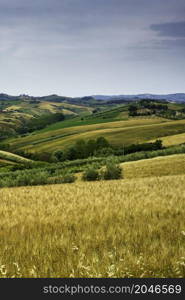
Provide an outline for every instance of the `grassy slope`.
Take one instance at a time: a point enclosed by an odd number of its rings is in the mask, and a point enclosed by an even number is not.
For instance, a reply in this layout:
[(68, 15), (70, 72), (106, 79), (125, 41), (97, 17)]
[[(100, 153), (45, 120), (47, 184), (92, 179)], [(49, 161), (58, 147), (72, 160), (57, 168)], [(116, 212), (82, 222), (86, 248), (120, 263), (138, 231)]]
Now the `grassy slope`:
[(6, 162), (10, 161), (11, 162), (16, 162), (20, 163), (25, 162), (31, 161), (30, 160), (21, 156), (5, 151), (0, 150), (0, 159), (5, 160)]
[[(174, 154), (172, 155), (157, 157), (149, 159), (143, 159), (141, 160), (122, 163), (120, 164), (123, 170), (123, 175), (124, 179), (133, 179), (149, 177), (159, 177), (173, 175), (181, 175), (185, 174), (185, 154)], [(77, 180), (80, 181), (82, 180), (82, 173), (78, 173), (77, 176)]]
[(184, 238), (185, 218), (184, 220), (185, 208), (184, 201), (185, 193), (183, 188), (185, 176), (173, 176), (139, 179), (87, 183), (79, 182), (74, 184), (58, 185), (53, 185), (41, 187), (7, 188), (0, 190), (1, 237), (3, 241), (0, 250), (1, 263), (4, 267), (5, 276), (0, 270), (0, 277), (104, 277), (185, 277), (184, 262), (184, 253), (185, 249)]
[(126, 179), (141, 178), (146, 177), (161, 176), (174, 175), (178, 175), (185, 174), (185, 154), (180, 154), (176, 155), (173, 155), (142, 160), (139, 161), (122, 163), (121, 165), (123, 168), (124, 176)]
[(15, 163), (15, 162), (3, 159), (0, 158), (0, 167), (3, 167), (9, 165), (14, 165)]
[(159, 118), (137, 118), (135, 119), (131, 119), (127, 121), (121, 121), (97, 124), (91, 125), (81, 126), (77, 126), (55, 130), (42, 133), (28, 136), (17, 139), (13, 139), (9, 141), (10, 145), (14, 148), (21, 149), (25, 149), (31, 151), (51, 151), (69, 146), (75, 143), (76, 140), (82, 138), (86, 139), (95, 138), (99, 136), (103, 136), (107, 138), (111, 143), (121, 145), (125, 144), (126, 145), (130, 144), (135, 143), (143, 142), (151, 140), (151, 138), (155, 139), (160, 137), (173, 135), (179, 133), (185, 133), (185, 120), (175, 121), (170, 121)]
[(167, 146), (177, 145), (185, 143), (185, 133), (180, 133), (182, 134), (178, 134), (169, 136), (161, 137), (161, 141), (162, 140), (164, 145)]
[[(69, 116), (69, 115), (74, 116), (83, 114), (87, 114), (91, 113), (92, 109), (93, 108), (83, 106), (70, 104), (66, 103), (48, 102), (44, 101), (36, 103), (31, 103), (30, 101), (26, 101), (22, 100), (23, 101), (10, 101), (4, 102), (5, 106), (2, 110), (6, 110), (6, 112), (0, 112), (0, 126), (4, 126), (7, 130), (11, 131), (21, 126), (21, 122), (24, 120), (28, 120), (31, 118), (43, 115), (43, 114), (54, 113), (62, 112), (64, 115)], [(1, 101), (0, 99), (0, 103), (1, 105)]]

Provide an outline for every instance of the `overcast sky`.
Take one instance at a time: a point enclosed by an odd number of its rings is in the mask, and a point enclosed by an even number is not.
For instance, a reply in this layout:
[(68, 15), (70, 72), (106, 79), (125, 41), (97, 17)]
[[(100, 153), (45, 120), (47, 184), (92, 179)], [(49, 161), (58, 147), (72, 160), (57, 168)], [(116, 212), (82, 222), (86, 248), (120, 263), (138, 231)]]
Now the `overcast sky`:
[(56, 94), (70, 96), (80, 96), (98, 94), (166, 93), (185, 92), (185, 0), (180, 0), (0, 0), (0, 92), (16, 95), (21, 94), (38, 95)]

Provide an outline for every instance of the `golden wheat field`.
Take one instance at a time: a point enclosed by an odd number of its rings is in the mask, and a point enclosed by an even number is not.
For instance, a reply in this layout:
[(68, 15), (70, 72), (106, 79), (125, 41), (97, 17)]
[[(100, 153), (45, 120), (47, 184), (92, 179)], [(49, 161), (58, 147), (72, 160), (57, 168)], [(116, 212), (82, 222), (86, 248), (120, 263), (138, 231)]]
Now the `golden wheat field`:
[(185, 277), (185, 192), (184, 187), (185, 175), (118, 180), (114, 181), (102, 181), (89, 183), (79, 182), (71, 184), (41, 186), (36, 187), (4, 188), (0, 190), (0, 270), (0, 277)]
[[(177, 145), (185, 143), (185, 133), (182, 133), (178, 134), (169, 136), (161, 137), (160, 138), (163, 142), (164, 146), (168, 146)], [(153, 139), (152, 141), (154, 141)]]
[(135, 178), (137, 178), (159, 176), (176, 175), (185, 174), (185, 154), (173, 154), (175, 155), (171, 155), (162, 157), (157, 157), (149, 159), (145, 159), (137, 161), (129, 162), (122, 163), (121, 165), (123, 169), (124, 174), (124, 178), (128, 179)]

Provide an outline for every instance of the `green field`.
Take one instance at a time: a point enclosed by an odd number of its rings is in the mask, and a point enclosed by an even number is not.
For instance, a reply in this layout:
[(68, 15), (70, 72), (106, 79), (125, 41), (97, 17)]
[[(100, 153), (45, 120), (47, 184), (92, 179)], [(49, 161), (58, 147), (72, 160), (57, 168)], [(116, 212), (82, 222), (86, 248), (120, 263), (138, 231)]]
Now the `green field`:
[(76, 140), (83, 138), (84, 139), (89, 139), (98, 137), (103, 136), (109, 140), (112, 144), (119, 145), (130, 145), (128, 144), (147, 142), (152, 139), (179, 134), (185, 132), (185, 120), (170, 121), (162, 118), (137, 118), (125, 121), (121, 121), (95, 124), (94, 125), (78, 126), (71, 127), (54, 130), (51, 130), (46, 132), (34, 134), (25, 137), (21, 137), (18, 139), (11, 139), (7, 142), (10, 144), (10, 149), (22, 149), (33, 152), (49, 151), (49, 152), (53, 151), (57, 149), (62, 149), (74, 144)]

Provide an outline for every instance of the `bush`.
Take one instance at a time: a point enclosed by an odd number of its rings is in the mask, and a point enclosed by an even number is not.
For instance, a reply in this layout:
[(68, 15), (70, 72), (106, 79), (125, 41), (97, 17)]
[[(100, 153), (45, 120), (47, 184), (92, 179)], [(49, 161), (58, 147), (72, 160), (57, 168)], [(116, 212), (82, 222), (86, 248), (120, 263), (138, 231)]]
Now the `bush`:
[(64, 183), (71, 183), (75, 182), (76, 178), (73, 174), (65, 174), (62, 178), (61, 182)]
[(85, 181), (94, 181), (99, 180), (99, 174), (97, 170), (93, 168), (90, 168), (86, 170), (83, 174), (82, 180), (83, 179)]
[(95, 151), (94, 155), (98, 157), (106, 157), (110, 156), (114, 154), (114, 150), (112, 148), (108, 147), (106, 148), (102, 148), (96, 151)]
[(73, 183), (76, 179), (76, 177), (72, 174), (65, 174), (65, 175), (58, 177), (54, 177), (48, 178), (48, 184), (54, 184), (69, 183)]
[(15, 176), (9, 176), (4, 178), (0, 178), (0, 187), (6, 187), (23, 186), (29, 186), (38, 185), (42, 185), (47, 183), (48, 173), (44, 171), (40, 171), (36, 173), (33, 173), (26, 171), (22, 172), (18, 172), (17, 175), (15, 172)]
[(103, 172), (102, 170), (102, 179), (109, 180), (121, 179), (123, 177), (122, 174), (122, 168), (118, 165), (115, 164), (111, 162), (112, 163), (107, 163), (106, 168)]
[(31, 185), (29, 186), (36, 185), (42, 185), (47, 183), (48, 173), (44, 171), (41, 171), (36, 174), (34, 174), (32, 178), (28, 172), (26, 172), (22, 174), (18, 175), (14, 182), (16, 186), (22, 186)]

